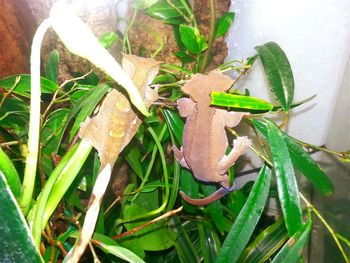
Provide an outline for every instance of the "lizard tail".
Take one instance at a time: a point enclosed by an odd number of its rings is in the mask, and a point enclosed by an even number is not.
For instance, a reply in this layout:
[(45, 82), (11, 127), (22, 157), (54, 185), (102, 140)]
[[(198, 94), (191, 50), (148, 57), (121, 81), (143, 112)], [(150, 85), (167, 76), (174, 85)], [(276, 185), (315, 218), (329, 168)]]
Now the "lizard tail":
[(236, 189), (227, 189), (223, 187), (221, 187), (215, 192), (209, 196), (202, 198), (198, 199), (194, 199), (185, 194), (183, 191), (180, 191), (180, 194), (183, 199), (188, 203), (192, 205), (200, 206), (204, 206), (214, 202), (228, 194), (231, 191)]
[(232, 191), (241, 189), (246, 183), (253, 180), (251, 179), (247, 176), (242, 176), (235, 179), (235, 183), (229, 188), (220, 187), (219, 189), (210, 195), (206, 197), (198, 199), (194, 199), (185, 194), (183, 191), (180, 191), (180, 194), (183, 199), (188, 203), (192, 205), (200, 206), (204, 206), (214, 202), (228, 194), (228, 193)]

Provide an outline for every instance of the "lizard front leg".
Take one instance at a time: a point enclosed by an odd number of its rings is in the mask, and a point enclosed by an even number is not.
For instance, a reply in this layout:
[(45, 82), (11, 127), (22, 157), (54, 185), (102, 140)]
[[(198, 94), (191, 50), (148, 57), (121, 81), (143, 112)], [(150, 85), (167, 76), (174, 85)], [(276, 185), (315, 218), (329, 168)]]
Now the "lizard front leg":
[(224, 175), (226, 172), (246, 150), (251, 144), (251, 140), (245, 136), (243, 137), (239, 137), (233, 141), (233, 147), (229, 154), (224, 156), (220, 161), (218, 164), (218, 169), (219, 173)]
[(181, 166), (190, 170), (190, 169), (185, 159), (183, 154), (183, 150), (182, 145), (180, 149), (179, 150), (176, 146), (172, 146), (171, 149), (173, 150), (175, 157), (175, 159), (179, 162)]

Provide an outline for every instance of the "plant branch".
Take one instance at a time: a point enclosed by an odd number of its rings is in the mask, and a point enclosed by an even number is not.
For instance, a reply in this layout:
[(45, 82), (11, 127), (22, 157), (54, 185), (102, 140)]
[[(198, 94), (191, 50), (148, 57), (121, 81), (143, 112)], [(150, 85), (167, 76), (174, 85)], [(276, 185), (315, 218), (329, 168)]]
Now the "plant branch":
[(312, 205), (303, 195), (303, 194), (299, 192), (300, 195), (303, 200), (306, 204), (315, 214), (317, 216), (327, 229), (331, 235), (339, 249), (346, 263), (348, 263), (350, 262), (348, 257), (345, 252), (343, 247), (340, 242), (337, 234), (333, 229), (328, 223), (326, 220), (320, 213), (317, 209), (317, 208)]
[(150, 221), (143, 224), (128, 231), (112, 237), (114, 240), (122, 238), (126, 236), (131, 235), (137, 232), (146, 227), (155, 223), (168, 217), (170, 217), (182, 211), (183, 207), (183, 206), (180, 207), (174, 210), (171, 210), (164, 214)]
[(215, 37), (215, 31), (216, 17), (215, 12), (216, 14), (215, 0), (210, 0), (210, 25), (208, 37), (208, 47), (206, 51), (205, 51), (200, 65), (199, 66), (199, 72), (202, 74), (207, 66), (207, 65), (209, 58), (210, 57), (213, 44)]

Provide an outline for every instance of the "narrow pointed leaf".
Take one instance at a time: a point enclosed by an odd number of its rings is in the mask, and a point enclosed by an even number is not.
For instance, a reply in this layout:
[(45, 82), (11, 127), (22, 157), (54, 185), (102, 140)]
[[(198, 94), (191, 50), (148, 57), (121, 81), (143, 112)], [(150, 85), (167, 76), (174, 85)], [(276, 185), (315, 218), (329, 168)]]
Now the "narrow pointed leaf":
[(176, 232), (178, 237), (175, 243), (175, 245), (176, 251), (181, 262), (200, 262), (198, 255), (189, 236), (187, 234), (182, 225), (180, 219), (179, 221), (178, 217), (174, 216), (171, 220), (173, 225), (172, 229)]
[(276, 256), (272, 262), (273, 263), (293, 262), (297, 262), (302, 252), (302, 250), (305, 246), (308, 240), (312, 226), (312, 222), (308, 221), (305, 225), (302, 226), (300, 230), (295, 233), (288, 241), (281, 250)]
[(243, 252), (238, 262), (252, 263), (259, 262), (267, 262), (270, 257), (275, 254), (278, 249), (280, 249), (288, 238), (288, 234), (285, 226), (283, 218), (282, 218), (267, 228), (258, 235)]
[(246, 203), (241, 211), (227, 236), (221, 248), (218, 256), (216, 260), (217, 263), (230, 262), (237, 262), (238, 259), (249, 240), (263, 211), (268, 195), (269, 191), (271, 175), (271, 171), (267, 166), (263, 166), (254, 185), (248, 198)]
[(0, 148), (0, 172), (4, 175), (11, 190), (13, 194), (16, 198), (20, 197), (21, 186), (21, 182), (18, 174), (12, 162), (5, 152), (3, 151), (1, 147)]
[(28, 227), (21, 211), (9, 187), (3, 174), (0, 171), (0, 198), (1, 202), (0, 209), (0, 219), (1, 223), (0, 232), (0, 254), (1, 262), (25, 262), (32, 263), (43, 262), (43, 261), (39, 253), (36, 249)]
[(170, 129), (175, 136), (178, 142), (178, 143), (182, 144), (182, 136), (184, 125), (184, 124), (178, 113), (176, 113), (167, 109), (165, 109), (162, 111), (167, 122), (167, 124)]
[[(317, 164), (305, 150), (291, 137), (284, 133), (283, 132), (284, 139), (287, 145), (292, 162), (296, 169), (300, 171), (322, 194), (327, 195), (331, 194), (334, 190), (334, 186), (326, 174), (321, 170)], [(255, 128), (262, 134), (265, 139), (267, 139), (267, 134), (266, 121), (259, 119), (252, 119), (252, 122)]]
[(292, 103), (293, 98), (294, 94), (294, 80), (292, 70), (290, 64), (286, 55), (282, 49), (275, 42), (269, 42), (261, 46), (257, 46), (256, 49), (261, 59), (270, 88), (275, 98), (281, 105), (284, 111), (288, 112)]
[(302, 214), (300, 205), (299, 192), (297, 184), (291, 159), (288, 150), (287, 146), (283, 138), (282, 132), (279, 129), (273, 122), (269, 121), (267, 123), (268, 142), (269, 141), (274, 170), (276, 176), (277, 182), (278, 193), (281, 206), (289, 236), (291, 236), (301, 227), (302, 223)]
[(59, 58), (59, 54), (58, 50), (54, 49), (50, 54), (47, 62), (45, 71), (47, 79), (48, 79), (56, 83), (58, 82), (58, 68)]
[(238, 95), (218, 92), (212, 92), (211, 97), (211, 105), (227, 107), (232, 107), (238, 109), (250, 110), (259, 111), (269, 111), (273, 109), (273, 105), (270, 103), (258, 98), (247, 96)]

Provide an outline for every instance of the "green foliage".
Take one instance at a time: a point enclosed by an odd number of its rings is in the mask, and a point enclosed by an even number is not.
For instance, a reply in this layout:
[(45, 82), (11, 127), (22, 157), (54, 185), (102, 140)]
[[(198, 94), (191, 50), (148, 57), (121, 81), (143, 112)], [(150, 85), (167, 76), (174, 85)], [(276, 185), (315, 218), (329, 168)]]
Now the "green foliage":
[(207, 44), (206, 44), (204, 36), (201, 35), (198, 29), (198, 28), (185, 25), (181, 24), (179, 29), (181, 37), (181, 39), (183, 43), (188, 50), (190, 52), (196, 55), (198, 55), (207, 48)]
[(215, 36), (217, 38), (225, 35), (233, 22), (235, 17), (235, 13), (229, 12), (228, 12), (221, 16), (218, 21), (216, 25)]
[(257, 46), (256, 48), (263, 64), (265, 72), (271, 91), (275, 98), (280, 104), (284, 111), (288, 112), (292, 103), (294, 92), (294, 80), (293, 75), (290, 64), (286, 55), (282, 49), (274, 42), (269, 42), (261, 46)]
[(0, 233), (0, 256), (2, 262), (27, 262), (32, 263), (43, 262), (39, 252), (34, 245), (29, 228), (28, 227), (20, 209), (12, 193), (2, 172), (0, 170), (0, 198), (1, 202), (0, 211), (0, 218), (1, 222)]
[[(244, 121), (251, 132), (249, 136), (256, 136), (259, 147), (251, 147), (262, 160), (262, 167), (255, 182), (246, 183), (241, 190), (231, 192), (225, 197), (204, 207), (197, 207), (184, 202), (178, 194), (179, 190), (194, 198), (208, 196), (217, 189), (217, 184), (205, 184), (195, 179), (190, 171), (179, 166), (169, 147), (182, 144), (184, 121), (174, 106), (177, 99), (185, 97), (179, 88), (195, 73), (204, 72), (211, 49), (210, 40), (224, 36), (234, 21), (235, 14), (230, 12), (225, 14), (216, 21), (212, 32), (205, 36), (198, 27), (194, 13), (186, 0), (138, 0), (133, 3), (133, 7), (172, 26), (178, 49), (173, 52), (179, 60), (179, 64), (163, 64), (159, 73), (152, 84), (159, 86), (160, 100), (150, 108), (150, 117), (141, 118), (142, 123), (136, 135), (119, 156), (114, 169), (113, 181), (104, 196), (91, 244), (98, 248), (92, 256), (86, 253), (87, 260), (106, 262), (216, 262), (297, 262), (313, 228), (310, 218), (304, 223), (294, 169), (300, 171), (321, 194), (328, 195), (334, 191), (334, 185), (305, 149), (314, 146), (291, 137), (268, 118), (273, 114), (287, 113), (290, 109), (308, 101), (309, 99), (293, 104), (294, 84), (292, 71), (287, 56), (275, 42), (269, 42), (255, 48), (259, 52), (244, 60), (228, 62), (218, 67), (220, 71), (235, 71), (238, 80), (249, 71), (257, 58), (261, 58), (271, 93), (279, 104), (249, 96), (249, 90), (244, 93), (237, 90), (234, 83), (229, 93), (212, 92), (211, 97), (211, 107), (220, 107), (233, 111), (246, 111), (254, 114), (245, 116)], [(45, 78), (41, 77), (42, 106), (38, 157), (38, 178), (33, 178), (35, 187), (26, 223), (12, 194), (17, 198), (21, 198), (23, 186), (23, 159), (26, 155), (29, 119), (30, 75), (10, 76), (0, 80), (0, 86), (4, 91), (0, 96), (0, 192), (4, 205), (0, 207), (0, 218), (6, 228), (1, 228), (1, 258), (14, 248), (19, 251), (17, 261), (40, 262), (41, 258), (35, 247), (45, 247), (44, 262), (59, 262), (63, 260), (65, 253), (71, 250), (80, 231), (75, 222), (83, 223), (86, 212), (86, 202), (91, 195), (100, 167), (98, 154), (86, 139), (76, 143), (79, 126), (95, 112), (105, 95), (117, 85), (92, 73), (85, 76), (76, 71), (77, 79), (60, 86), (58, 72), (59, 53), (56, 49), (50, 55), (45, 67)], [(276, 197), (281, 207), (281, 219), (268, 223), (264, 212), (270, 197)], [(120, 39), (124, 46), (129, 45), (128, 38), (108, 31), (98, 41), (106, 49)], [(240, 159), (229, 173), (233, 182), (240, 172)], [(85, 43), (73, 43), (79, 54)], [(277, 189), (270, 185), (271, 178), (276, 175)], [(182, 206), (182, 214), (174, 211)], [(229, 129), (233, 135), (238, 136), (235, 130)]]

